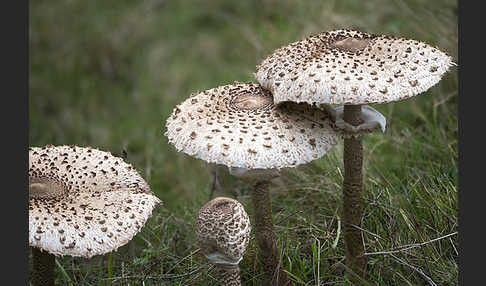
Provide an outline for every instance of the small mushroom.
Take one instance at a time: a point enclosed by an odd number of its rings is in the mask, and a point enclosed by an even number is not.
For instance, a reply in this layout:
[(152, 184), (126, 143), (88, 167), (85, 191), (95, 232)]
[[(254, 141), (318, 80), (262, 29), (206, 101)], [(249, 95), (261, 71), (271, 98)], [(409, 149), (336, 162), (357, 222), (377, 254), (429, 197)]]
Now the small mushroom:
[(211, 263), (215, 265), (221, 284), (227, 286), (236, 286), (241, 285), (239, 263), (242, 259), (250, 240), (251, 227), (249, 218), (242, 204), (236, 200), (224, 197), (217, 197), (207, 203), (199, 210), (195, 228), (196, 238), (196, 243), (200, 247), (201, 251)]
[(258, 65), (255, 77), (260, 84), (274, 94), (274, 100), (276, 104), (283, 102), (303, 102), (316, 105), (327, 104), (339, 104), (344, 105), (341, 118), (335, 123), (351, 134), (344, 141), (344, 151), (343, 155), (345, 172), (343, 186), (344, 238), (347, 249), (346, 260), (349, 268), (363, 274), (366, 264), (360, 230), (354, 226), (361, 224), (361, 204), (355, 204), (361, 201), (362, 177), (362, 143), (359, 131), (365, 130), (372, 126), (384, 126), (384, 119), (376, 113), (378, 119), (368, 123), (364, 122), (370, 109), (362, 110), (362, 105), (384, 103), (403, 100), (424, 92), (440, 81), (443, 76), (454, 64), (450, 56), (437, 48), (415, 40), (386, 35), (375, 35), (353, 30), (344, 29), (320, 33), (279, 48)]
[(342, 139), (342, 132), (336, 131), (328, 113), (306, 104), (290, 103), (275, 106), (271, 93), (255, 83), (237, 83), (227, 85), (196, 93), (176, 107), (166, 122), (168, 140), (177, 150), (206, 161), (211, 164), (218, 164), (227, 166), (233, 174), (245, 180), (252, 185), (252, 200), (255, 211), (255, 235), (262, 259), (262, 265), (270, 280), (276, 277), (282, 282), (289, 281), (278, 258), (274, 233), (268, 188), (271, 178), (279, 175), (279, 169), (290, 168), (313, 161), (323, 156)]
[[(29, 147), (29, 244), (33, 249), (33, 258), (34, 268), (32, 279), (33, 285), (53, 285), (54, 256), (68, 256), (88, 258), (110, 252), (127, 243), (137, 234), (150, 216), (154, 207), (162, 202), (151, 191), (149, 186), (132, 166), (110, 153), (89, 147), (47, 145), (43, 147)], [(120, 223), (125, 226), (120, 229)]]

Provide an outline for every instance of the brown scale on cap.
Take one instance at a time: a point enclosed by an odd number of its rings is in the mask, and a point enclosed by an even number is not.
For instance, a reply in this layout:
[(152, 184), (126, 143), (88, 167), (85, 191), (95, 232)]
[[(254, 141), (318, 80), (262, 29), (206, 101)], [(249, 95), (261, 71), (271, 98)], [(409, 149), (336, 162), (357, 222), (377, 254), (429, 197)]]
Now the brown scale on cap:
[(265, 88), (273, 92), (275, 104), (285, 101), (303, 102), (319, 104), (362, 104), (383, 103), (405, 99), (423, 92), (438, 82), (453, 63), (450, 56), (436, 48), (418, 41), (385, 35), (377, 35), (351, 30), (335, 30), (315, 35), (279, 48), (257, 66), (256, 79)]
[[(42, 147), (29, 147), (29, 244), (55, 255), (64, 255), (89, 257), (110, 252), (127, 243), (140, 229), (135, 225), (126, 229), (122, 236), (114, 237), (112, 233), (120, 222), (129, 221), (131, 217), (136, 217), (144, 224), (160, 200), (152, 194), (149, 186), (140, 176), (134, 168), (120, 158), (114, 156), (109, 153), (88, 147), (66, 146), (55, 146), (50, 145)], [(123, 213), (123, 208), (129, 208), (137, 212), (131, 213)], [(93, 240), (98, 237), (98, 241)]]
[(223, 261), (227, 261), (228, 264), (236, 264), (241, 260), (249, 242), (251, 229), (249, 217), (241, 203), (231, 198), (219, 197), (207, 202), (200, 210), (196, 222), (196, 242), (201, 249), (201, 251), (211, 262), (224, 264)]
[[(321, 157), (340, 140), (342, 135), (339, 131), (335, 131), (329, 115), (325, 112), (305, 104), (288, 103), (278, 106), (274, 104), (272, 95), (258, 84), (254, 83), (236, 83), (230, 85), (222, 86), (194, 94), (178, 106), (166, 122), (167, 131), (165, 134), (169, 140), (178, 150), (211, 163), (223, 164), (229, 167), (237, 167), (250, 169), (261, 168), (278, 168), (293, 167), (297, 165), (307, 163)], [(182, 121), (181, 118), (199, 108), (204, 109), (206, 115), (192, 120)]]

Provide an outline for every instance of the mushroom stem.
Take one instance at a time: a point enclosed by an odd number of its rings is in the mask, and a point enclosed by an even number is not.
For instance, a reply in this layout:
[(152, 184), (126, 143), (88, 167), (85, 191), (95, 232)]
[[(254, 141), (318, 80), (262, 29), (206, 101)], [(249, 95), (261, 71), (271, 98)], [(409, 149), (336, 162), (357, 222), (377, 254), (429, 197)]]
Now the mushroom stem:
[(55, 268), (55, 256), (45, 251), (41, 251), (41, 250), (33, 246), (32, 251), (33, 267), (31, 275), (31, 284), (34, 286), (54, 286), (55, 276), (54, 270)]
[[(361, 278), (365, 272), (366, 264), (366, 260), (364, 254), (364, 247), (362, 241), (361, 230), (356, 227), (361, 225), (362, 211), (361, 199), (362, 183), (362, 169), (363, 157), (362, 136), (352, 136), (344, 139), (344, 149), (343, 153), (344, 169), (343, 196), (343, 217), (344, 239), (346, 250), (346, 265)], [(362, 123), (361, 114), (361, 105), (344, 105), (344, 121), (355, 126)]]
[(291, 285), (278, 256), (276, 244), (276, 239), (273, 230), (273, 224), (271, 208), (270, 195), (268, 188), (270, 181), (260, 181), (255, 184), (251, 195), (254, 213), (254, 225), (256, 240), (260, 253), (261, 260), (264, 271), (270, 283), (265, 285), (276, 285), (280, 286), (287, 285)]
[(215, 269), (217, 273), (217, 278), (221, 285), (226, 286), (240, 286), (242, 285), (240, 275), (240, 269), (238, 264), (234, 265), (228, 264), (215, 264)]

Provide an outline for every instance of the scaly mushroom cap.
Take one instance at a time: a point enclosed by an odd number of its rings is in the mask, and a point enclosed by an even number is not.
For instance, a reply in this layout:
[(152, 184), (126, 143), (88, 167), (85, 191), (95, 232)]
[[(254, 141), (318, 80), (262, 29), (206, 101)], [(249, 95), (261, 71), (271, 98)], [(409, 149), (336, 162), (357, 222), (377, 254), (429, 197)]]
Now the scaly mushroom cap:
[(56, 255), (68, 255), (88, 258), (110, 252), (127, 243), (137, 234), (150, 216), (154, 207), (161, 201), (151, 193), (150, 187), (131, 165), (109, 153), (88, 147), (66, 146), (55, 146), (50, 145), (43, 147), (29, 147), (29, 245)]
[(248, 215), (241, 204), (236, 200), (224, 197), (217, 197), (204, 205), (199, 211), (196, 221), (196, 242), (200, 248), (202, 253), (213, 263), (226, 264), (238, 264), (241, 260), (249, 242), (251, 229), (250, 221)]
[(258, 169), (294, 167), (300, 164), (307, 163), (322, 156), (341, 139), (341, 133), (334, 130), (329, 115), (323, 111), (306, 104), (287, 103), (278, 107), (274, 105), (272, 95), (258, 84), (254, 83), (235, 83), (192, 94), (189, 98), (175, 108), (172, 114), (166, 122), (168, 140), (178, 150), (211, 163), (221, 164), (231, 167), (237, 167), (251, 169)]
[(256, 79), (265, 88), (270, 90), (274, 95), (275, 104), (285, 101), (304, 102), (311, 104), (363, 104), (384, 103), (401, 100), (414, 96), (425, 91), (437, 83), (453, 63), (451, 57), (438, 49), (419, 41), (384, 35), (376, 35), (350, 30), (335, 30), (315, 35), (279, 48), (257, 66)]

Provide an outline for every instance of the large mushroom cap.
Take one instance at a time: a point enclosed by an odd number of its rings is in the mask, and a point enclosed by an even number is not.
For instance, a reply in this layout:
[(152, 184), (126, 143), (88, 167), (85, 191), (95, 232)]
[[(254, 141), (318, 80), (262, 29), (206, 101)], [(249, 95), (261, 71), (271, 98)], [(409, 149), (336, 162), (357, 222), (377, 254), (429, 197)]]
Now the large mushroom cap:
[(263, 87), (273, 92), (275, 104), (285, 101), (304, 102), (312, 104), (364, 104), (383, 103), (401, 100), (414, 96), (425, 91), (437, 83), (453, 63), (451, 57), (438, 49), (419, 41), (384, 35), (376, 35), (350, 30), (335, 30), (318, 34), (282, 47), (278, 49), (265, 59), (257, 66), (256, 79)]
[(229, 264), (238, 264), (243, 257), (249, 242), (251, 229), (250, 221), (248, 215), (241, 204), (236, 200), (224, 197), (217, 197), (204, 205), (199, 211), (196, 221), (196, 242), (201, 249), (201, 251), (212, 263)]
[(150, 216), (154, 207), (162, 201), (152, 194), (149, 186), (131, 165), (109, 153), (88, 147), (66, 146), (55, 146), (49, 145), (44, 147), (29, 147), (29, 245), (56, 255), (65, 255), (87, 257), (108, 253), (127, 243), (137, 234)]
[(192, 94), (189, 98), (175, 108), (172, 114), (166, 121), (167, 132), (165, 133), (170, 143), (174, 145), (178, 150), (211, 163), (221, 164), (231, 167), (237, 167), (251, 169), (257, 169), (294, 167), (300, 164), (307, 163), (322, 156), (341, 139), (341, 133), (333, 129), (331, 120), (327, 113), (306, 104), (287, 103), (278, 107), (274, 105), (271, 93), (263, 89), (258, 83), (235, 83)]

